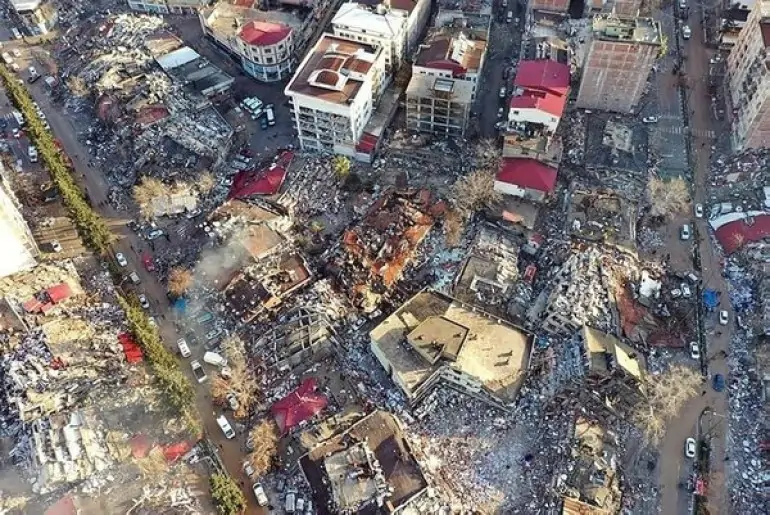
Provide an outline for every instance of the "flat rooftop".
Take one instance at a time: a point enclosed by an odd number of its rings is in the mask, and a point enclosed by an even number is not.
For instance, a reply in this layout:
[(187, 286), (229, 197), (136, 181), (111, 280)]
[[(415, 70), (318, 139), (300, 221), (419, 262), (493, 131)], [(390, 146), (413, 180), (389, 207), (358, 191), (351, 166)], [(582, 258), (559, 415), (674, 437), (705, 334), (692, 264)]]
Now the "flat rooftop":
[(464, 104), (472, 103), (473, 85), (471, 82), (459, 79), (451, 79), (438, 77), (431, 75), (424, 75), (414, 74), (411, 78), (406, 91), (407, 96), (422, 98), (438, 98)]
[(455, 34), (448, 34), (443, 29), (430, 35), (419, 48), (414, 64), (422, 67), (448, 69), (453, 69), (455, 76), (478, 72), (487, 46), (486, 41), (472, 38), (462, 32)]
[[(360, 515), (371, 515), (392, 513), (400, 508), (427, 487), (427, 482), (402, 435), (400, 423), (391, 413), (375, 411), (352, 426), (347, 430), (320, 444), (300, 458), (299, 462), (313, 493), (316, 511), (321, 515), (340, 513), (347, 508)], [(390, 496), (386, 497), (382, 507), (378, 507), (371, 497), (375, 490), (374, 484), (363, 477), (354, 478), (352, 474), (340, 475), (341, 471), (348, 470), (356, 464), (356, 459), (363, 459), (361, 444), (365, 445), (379, 463), (384, 480), (391, 491)], [(355, 448), (354, 455), (349, 455), (346, 451)]]
[[(400, 384), (413, 391), (439, 368), (447, 365), (477, 379), (494, 395), (506, 403), (515, 400), (528, 367), (531, 347), (531, 334), (503, 321), (437, 292), (425, 291), (416, 295), (369, 333), (373, 343), (392, 366), (392, 373)], [(432, 363), (424, 357), (428, 352), (419, 345), (430, 346), (437, 350), (441, 346), (441, 356)]]
[(381, 48), (324, 33), (302, 62), (286, 89), (286, 95), (298, 94), (313, 97), (328, 102), (338, 104), (347, 104), (355, 99), (366, 77), (374, 64), (381, 56)]
[(662, 41), (662, 31), (660, 22), (650, 18), (636, 18), (630, 19), (618, 18), (609, 14), (601, 14), (594, 16), (592, 22), (593, 38), (610, 41), (625, 41), (631, 43), (636, 43), (660, 45)]
[(289, 28), (297, 30), (302, 27), (303, 21), (290, 12), (275, 10), (263, 11), (247, 7), (236, 6), (225, 2), (221, 2), (212, 7), (202, 11), (202, 15), (207, 25), (220, 36), (229, 37), (240, 37), (243, 30), (252, 22), (260, 22), (287, 26)]

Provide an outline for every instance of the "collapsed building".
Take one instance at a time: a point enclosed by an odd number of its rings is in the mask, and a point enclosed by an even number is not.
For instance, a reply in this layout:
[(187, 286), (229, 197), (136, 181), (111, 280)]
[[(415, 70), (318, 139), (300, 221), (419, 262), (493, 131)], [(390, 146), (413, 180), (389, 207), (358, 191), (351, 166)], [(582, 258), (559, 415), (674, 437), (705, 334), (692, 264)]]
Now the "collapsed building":
[(619, 249), (635, 251), (636, 245), (636, 226), (637, 214), (635, 204), (611, 191), (601, 190), (586, 191), (582, 190), (571, 191), (567, 219), (567, 223), (571, 234), (576, 237), (595, 242), (603, 242), (615, 245)]
[(412, 404), (417, 403), (437, 387), (449, 386), (504, 410), (511, 410), (528, 370), (532, 348), (532, 335), (526, 331), (450, 297), (428, 290), (417, 294), (370, 332), (370, 346), (373, 353), (388, 374)]
[(370, 312), (401, 278), (405, 268), (414, 257), (420, 244), (430, 231), (436, 217), (442, 213), (443, 201), (433, 202), (429, 190), (404, 190), (390, 189), (384, 193), (369, 209), (359, 224), (345, 231), (341, 244), (329, 265), (338, 281), (354, 302)]
[(428, 484), (403, 435), (400, 421), (392, 414), (382, 411), (374, 411), (340, 434), (318, 444), (299, 459), (302, 472), (313, 493), (317, 512), (321, 515), (341, 513), (354, 513), (370, 515), (388, 514), (401, 512), (427, 489)]

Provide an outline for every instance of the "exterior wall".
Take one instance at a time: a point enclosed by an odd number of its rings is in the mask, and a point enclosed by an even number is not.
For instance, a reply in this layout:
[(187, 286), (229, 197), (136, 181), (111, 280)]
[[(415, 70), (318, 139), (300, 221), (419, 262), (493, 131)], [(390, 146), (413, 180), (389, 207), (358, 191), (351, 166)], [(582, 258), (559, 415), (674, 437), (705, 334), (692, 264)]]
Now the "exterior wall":
[(407, 96), (407, 126), (409, 130), (446, 136), (464, 136), (470, 111), (470, 105), (457, 102), (429, 97)]
[(770, 98), (768, 94), (768, 88), (770, 88), (770, 81), (766, 80), (763, 86), (764, 90), (761, 101), (756, 101), (751, 104), (757, 107), (754, 115), (749, 122), (741, 124), (742, 130), (736, 135), (739, 137), (738, 141), (742, 149), (749, 149), (766, 148), (770, 147)]
[(58, 14), (55, 6), (51, 1), (41, 0), (42, 1), (22, 2), (16, 3), (10, 2), (14, 10), (21, 20), (27, 32), (33, 35), (39, 35), (46, 34), (55, 27), (58, 21)]
[(546, 196), (545, 192), (531, 189), (522, 188), (516, 185), (500, 181), (494, 181), (494, 190), (507, 195), (528, 199), (538, 202), (542, 202)]
[(576, 105), (582, 108), (598, 109), (626, 113), (631, 113), (640, 100), (649, 74), (658, 54), (658, 46), (647, 44), (598, 40), (592, 42), (588, 51), (582, 71), (582, 78)]
[[(34, 267), (36, 263), (35, 257), (39, 254), (35, 241), (27, 224), (17, 206), (15, 197), (2, 178), (0, 178), (0, 245), (3, 249), (3, 257), (0, 261), (0, 277), (11, 275)], [(5, 169), (0, 169), (0, 173), (4, 173)]]
[(428, 22), (431, 12), (431, 0), (419, 0), (413, 11), (409, 16), (407, 22), (406, 51), (411, 55), (418, 47), (422, 38), (423, 32)]
[(561, 13), (566, 13), (569, 8), (570, 0), (533, 0), (529, 2), (529, 8), (534, 11), (541, 11)]
[[(455, 80), (462, 80), (470, 83), (473, 85), (472, 96), (472, 100), (475, 100), (476, 96), (479, 75), (478, 72), (470, 72), (461, 77), (454, 77), (451, 71), (443, 69), (431, 68), (416, 65), (412, 65), (412, 75), (428, 75), (438, 77), (447, 78)], [(482, 58), (479, 66), (479, 70), (483, 69), (483, 65), (484, 59)]]
[(404, 58), (405, 37), (406, 33), (403, 31), (393, 36), (373, 33), (353, 27), (334, 25), (333, 27), (334, 35), (382, 47), (385, 60), (385, 71), (389, 74), (394, 72), (400, 65)]
[(531, 123), (544, 126), (547, 130), (553, 133), (555, 132), (561, 119), (541, 110), (528, 108), (524, 109), (516, 109), (510, 108), (508, 114), (508, 119), (510, 123)]

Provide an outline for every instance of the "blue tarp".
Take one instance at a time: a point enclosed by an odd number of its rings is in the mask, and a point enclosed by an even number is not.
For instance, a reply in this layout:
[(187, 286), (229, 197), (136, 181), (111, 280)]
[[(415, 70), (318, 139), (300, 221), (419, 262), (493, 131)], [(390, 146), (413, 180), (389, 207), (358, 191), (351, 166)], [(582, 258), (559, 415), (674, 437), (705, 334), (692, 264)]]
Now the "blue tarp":
[(705, 289), (703, 292), (703, 300), (704, 306), (708, 309), (712, 310), (716, 308), (719, 304), (719, 292), (715, 290), (711, 289)]
[(175, 300), (173, 307), (179, 314), (184, 315), (187, 307), (187, 302), (185, 298), (181, 297)]

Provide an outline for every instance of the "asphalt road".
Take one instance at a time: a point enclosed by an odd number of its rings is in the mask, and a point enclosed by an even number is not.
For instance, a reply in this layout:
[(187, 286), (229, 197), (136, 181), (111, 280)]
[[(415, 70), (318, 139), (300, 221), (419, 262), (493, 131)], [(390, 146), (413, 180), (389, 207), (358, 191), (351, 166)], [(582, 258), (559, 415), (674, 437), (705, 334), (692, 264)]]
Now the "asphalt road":
[[(660, 465), (661, 513), (670, 514), (687, 514), (691, 493), (677, 488), (677, 483), (692, 472), (692, 461), (684, 457), (684, 442), (687, 437), (698, 435), (698, 423), (701, 413), (708, 407), (716, 413), (716, 417), (725, 416), (728, 410), (726, 392), (718, 393), (711, 388), (710, 379), (716, 374), (721, 374), (727, 379), (727, 364), (723, 353), (728, 351), (735, 315), (729, 303), (726, 282), (721, 274), (720, 258), (710, 241), (706, 218), (694, 220), (700, 237), (698, 243), (701, 257), (703, 288), (712, 288), (725, 293), (722, 297), (722, 303), (718, 309), (729, 311), (730, 323), (726, 326), (719, 326), (714, 313), (706, 315), (706, 349), (702, 350), (708, 359), (708, 377), (703, 387), (706, 393), (691, 400), (676, 419), (671, 422), (660, 449), (661, 459)], [(689, 83), (688, 108), (690, 112), (691, 137), (694, 178), (694, 201), (703, 203), (707, 200), (706, 191), (709, 175), (709, 163), (711, 155), (711, 140), (708, 132), (718, 128), (712, 118), (710, 97), (708, 91), (708, 73), (711, 51), (704, 46), (700, 6), (695, 4), (691, 8), (689, 24), (692, 30), (692, 39), (682, 42), (688, 58), (685, 64)], [(710, 435), (713, 449), (711, 463), (712, 472), (724, 476), (724, 465), (726, 426), (722, 423), (713, 425)], [(714, 513), (728, 513), (725, 481), (710, 485), (709, 502)]]
[[(107, 201), (109, 186), (105, 178), (99, 170), (90, 166), (88, 149), (77, 140), (78, 128), (73, 126), (68, 117), (52, 104), (41, 80), (28, 87), (32, 97), (36, 100), (47, 117), (53, 134), (60, 142), (72, 160), (78, 182), (89, 195), (95, 208), (107, 221), (118, 239), (113, 246), (114, 252), (123, 252), (129, 263), (125, 273), (135, 269), (142, 282), (136, 287), (137, 291), (146, 295), (151, 305), (151, 314), (156, 318), (160, 332), (167, 347), (173, 352), (177, 353), (176, 342), (180, 336), (171, 322), (170, 308), (165, 288), (152, 273), (145, 270), (140, 255), (147, 247), (147, 243), (129, 228), (126, 224), (134, 215), (114, 210)], [(250, 480), (243, 474), (241, 465), (245, 457), (241, 447), (246, 438), (243, 434), (232, 440), (226, 440), (215, 420), (221, 410), (213, 406), (209, 394), (208, 382), (200, 386), (193, 377), (189, 361), (195, 359), (202, 361), (203, 347), (192, 347), (193, 354), (191, 358), (181, 361), (181, 367), (196, 388), (197, 405), (202, 418), (204, 428), (210, 439), (220, 450), (220, 455), (229, 473), (244, 486), (244, 493), (249, 503), (248, 513), (265, 513), (256, 504), (250, 489)], [(4, 43), (4, 48), (18, 47), (24, 51), (23, 61), (28, 55), (28, 49), (23, 42)], [(208, 376), (212, 375), (215, 371), (208, 367)]]

